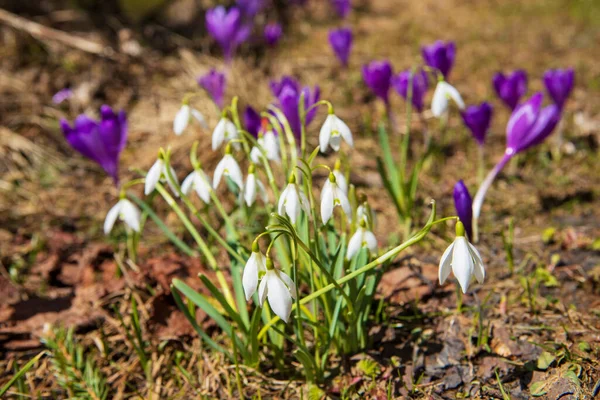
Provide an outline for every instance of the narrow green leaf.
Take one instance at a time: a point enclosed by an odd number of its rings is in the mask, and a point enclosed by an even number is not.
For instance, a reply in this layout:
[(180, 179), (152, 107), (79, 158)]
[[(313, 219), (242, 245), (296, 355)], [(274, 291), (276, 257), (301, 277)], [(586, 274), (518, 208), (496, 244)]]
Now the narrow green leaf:
[[(204, 274), (200, 274), (199, 276), (201, 280), (212, 294), (214, 299), (218, 301), (230, 318), (238, 325), (238, 329), (240, 329), (244, 335), (248, 335), (248, 328), (243, 321), (238, 313), (233, 309), (224, 296), (208, 278)], [(244, 308), (246, 305), (244, 303)]]
[(46, 352), (47, 351), (42, 351), (28, 362), (0, 389), (0, 398), (11, 388), (14, 383), (18, 380), (33, 367)]

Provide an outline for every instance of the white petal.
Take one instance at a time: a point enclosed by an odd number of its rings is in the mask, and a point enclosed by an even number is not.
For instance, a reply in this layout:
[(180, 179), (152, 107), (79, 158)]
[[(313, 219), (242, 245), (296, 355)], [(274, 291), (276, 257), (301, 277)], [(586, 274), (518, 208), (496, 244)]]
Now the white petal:
[(160, 178), (164, 168), (164, 164), (162, 160), (158, 159), (152, 166), (148, 172), (145, 178), (145, 185), (144, 194), (149, 195), (155, 188)]
[(226, 155), (218, 164), (215, 170), (213, 177), (213, 187), (215, 190), (218, 186), (220, 182), (225, 170), (227, 166), (226, 159), (228, 155)]
[(273, 161), (280, 162), (279, 147), (279, 143), (278, 139), (273, 132), (269, 131), (264, 134), (264, 148), (267, 154), (267, 158)]
[(448, 99), (446, 95), (446, 92), (443, 86), (444, 82), (439, 82), (437, 86), (432, 99), (431, 110), (434, 116), (439, 118), (446, 111), (448, 107)]
[(334, 170), (333, 173), (336, 178), (336, 183), (340, 189), (340, 190), (346, 194), (348, 193), (348, 184), (344, 175), (341, 171), (337, 170)]
[(268, 201), (268, 197), (264, 184), (258, 179), (256, 180), (258, 191), (264, 203), (267, 203)]
[(473, 259), (470, 253), (467, 240), (463, 237), (457, 237), (454, 242), (454, 249), (452, 255), (452, 270), (460, 285), (463, 293), (466, 293), (473, 273), (474, 265)]
[(336, 131), (330, 136), (329, 140), (329, 144), (332, 149), (337, 152), (340, 149), (341, 145), (342, 136)]
[(233, 139), (235, 139), (239, 137), (238, 133), (237, 128), (234, 123), (227, 119), (226, 118), (225, 127), (225, 139), (229, 141)]
[(310, 219), (311, 219), (310, 205), (309, 201), (307, 197), (304, 193), (302, 189), (299, 189), (299, 195), (301, 207)]
[(197, 110), (192, 108), (191, 110), (191, 114), (200, 124), (203, 128), (208, 129), (208, 126), (204, 117), (202, 113), (201, 113)]
[(261, 281), (258, 289), (259, 305), (262, 307), (266, 299), (268, 293), (267, 276), (269, 275), (269, 271), (267, 271), (267, 272), (263, 277)]
[(287, 323), (291, 312), (292, 300), (288, 287), (285, 284), (273, 269), (272, 271), (268, 271), (266, 276), (268, 288), (268, 294), (267, 294), (270, 306), (274, 313)]
[(326, 151), (329, 144), (332, 133), (332, 124), (334, 120), (335, 116), (333, 114), (329, 114), (327, 117), (320, 130), (319, 137), (320, 151), (324, 153)]
[(279, 276), (289, 289), (290, 294), (293, 299), (296, 299), (296, 286), (292, 279), (285, 273), (281, 271), (278, 271)]
[(372, 231), (365, 231), (363, 242), (366, 242), (367, 248), (373, 253), (377, 252), (377, 247), (378, 243), (376, 238)]
[(362, 246), (364, 229), (365, 228), (359, 227), (350, 240), (348, 244), (347, 254), (346, 255), (346, 259), (350, 260), (352, 257), (358, 253)]
[(128, 199), (121, 200), (122, 204), (123, 202), (120, 214), (120, 218), (132, 229), (137, 232), (141, 231), (140, 230), (140, 226), (141, 214), (138, 208), (132, 203)]
[(346, 142), (350, 147), (353, 147), (353, 139), (352, 134), (349, 128), (346, 123), (337, 117), (336, 118), (336, 126), (341, 136)]
[(300, 202), (296, 186), (297, 185), (293, 184), (287, 194), (285, 201), (285, 211), (293, 225), (295, 224), (300, 214)]
[(471, 255), (474, 259), (474, 270), (473, 272), (478, 283), (483, 283), (485, 278), (485, 269), (480, 255), (477, 249), (469, 243), (468, 244)]
[(179, 183), (177, 176), (172, 166), (169, 166), (170, 174), (167, 173), (167, 170), (165, 165), (163, 172), (163, 175), (167, 181), (168, 184), (172, 191), (176, 197), (179, 197), (179, 193), (178, 189)]
[(451, 271), (452, 257), (452, 252), (454, 245), (454, 241), (444, 252), (441, 258), (439, 265), (439, 269), (438, 271), (440, 284), (444, 283), (448, 277)]
[(187, 127), (190, 119), (190, 107), (187, 105), (183, 105), (179, 110), (176, 115), (174, 119), (173, 126), (174, 133), (177, 135), (181, 135)]
[(281, 193), (278, 204), (278, 213), (281, 217), (285, 215), (285, 207), (287, 196), (290, 190), (291, 190), (292, 184), (288, 184), (282, 193)]
[(335, 187), (335, 194), (336, 198), (339, 202), (339, 203), (342, 208), (348, 219), (351, 219), (352, 213), (351, 205), (350, 204), (347, 196), (339, 187)]
[(200, 169), (195, 175), (194, 184), (196, 191), (198, 195), (206, 204), (210, 204), (210, 194), (212, 189), (210, 185), (210, 181), (208, 176)]
[(462, 111), (465, 107), (465, 105), (463, 100), (460, 94), (456, 88), (451, 85), (446, 83), (446, 96), (451, 98), (457, 105)]
[(105, 235), (108, 235), (111, 231), (117, 218), (119, 215), (122, 205), (122, 201), (119, 201), (110, 209), (106, 216), (104, 223), (104, 231)]
[(257, 193), (257, 186), (256, 179), (254, 174), (249, 174), (247, 178), (246, 183), (244, 187), (244, 198), (247, 206), (249, 207), (255, 202)]
[(223, 118), (221, 118), (213, 131), (212, 138), (212, 149), (215, 150), (220, 147), (225, 139), (225, 130), (226, 120)]
[(253, 147), (250, 153), (250, 158), (253, 163), (256, 164), (260, 163), (262, 156), (261, 150), (257, 147)]
[(241, 170), (236, 160), (230, 155), (225, 155), (224, 160), (226, 159), (226, 170), (229, 178), (235, 182), (237, 186), (241, 189), (243, 188), (243, 178)]
[(249, 301), (253, 294), (256, 292), (258, 284), (258, 272), (257, 253), (253, 252), (247, 262), (244, 268), (243, 273), (242, 281), (245, 294), (247, 302)]
[(187, 196), (189, 195), (189, 193), (194, 185), (195, 178), (196, 176), (196, 172), (192, 171), (184, 180), (181, 186), (181, 192)]
[(323, 225), (325, 225), (330, 218), (333, 212), (334, 204), (334, 195), (332, 185), (328, 178), (322, 190), (321, 197), (321, 216)]

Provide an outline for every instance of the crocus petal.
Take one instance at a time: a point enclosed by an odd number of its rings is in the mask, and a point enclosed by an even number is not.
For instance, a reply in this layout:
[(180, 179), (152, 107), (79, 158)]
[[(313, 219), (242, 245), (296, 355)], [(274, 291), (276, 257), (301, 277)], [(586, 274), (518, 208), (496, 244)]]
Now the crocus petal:
[(187, 105), (183, 105), (177, 113), (174, 119), (173, 126), (174, 133), (177, 135), (181, 135), (187, 127), (189, 123), (190, 117), (190, 107)]
[(327, 180), (323, 188), (321, 195), (321, 216), (323, 225), (325, 225), (331, 217), (333, 212), (334, 204), (334, 195), (332, 186), (331, 181)]
[(454, 243), (454, 247), (452, 255), (452, 270), (460, 285), (463, 293), (467, 293), (474, 267), (474, 261), (469, 250), (468, 243), (465, 237), (457, 237)]
[(442, 256), (439, 264), (439, 268), (438, 272), (440, 285), (444, 283), (448, 277), (451, 271), (452, 257), (452, 253), (454, 246), (454, 241), (445, 251)]
[(124, 222), (132, 229), (137, 232), (141, 231), (140, 230), (140, 226), (141, 214), (138, 208), (132, 204), (129, 200), (125, 199), (121, 200), (122, 204), (123, 203), (120, 214)]
[(287, 323), (291, 312), (292, 298), (288, 288), (282, 280), (276, 275), (277, 273), (273, 271), (268, 271), (267, 274), (274, 274), (267, 278), (268, 292), (267, 294), (270, 306), (274, 313)]
[(108, 235), (111, 231), (118, 216), (119, 216), (123, 202), (119, 201), (110, 209), (106, 216), (104, 223), (104, 231), (105, 235)]
[(148, 172), (145, 178), (145, 184), (144, 195), (148, 195), (153, 192), (160, 178), (164, 168), (164, 162), (159, 159), (152, 166)]
[(345, 258), (349, 260), (355, 255), (356, 255), (362, 246), (364, 229), (365, 228), (359, 227), (353, 235), (348, 243), (347, 253)]

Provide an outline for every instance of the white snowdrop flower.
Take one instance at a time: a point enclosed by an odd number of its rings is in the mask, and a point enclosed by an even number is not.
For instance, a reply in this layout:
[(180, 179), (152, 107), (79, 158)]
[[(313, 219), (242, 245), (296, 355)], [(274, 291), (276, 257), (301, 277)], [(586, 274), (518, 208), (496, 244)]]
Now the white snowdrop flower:
[(145, 183), (144, 194), (148, 195), (153, 192), (157, 184), (161, 178), (165, 178), (173, 193), (177, 196), (179, 195), (177, 189), (177, 187), (179, 184), (177, 177), (173, 168), (169, 165), (170, 172), (174, 182), (170, 178), (167, 172), (166, 165), (163, 159), (159, 157), (149, 170), (145, 178)]
[(348, 194), (348, 184), (345, 176), (340, 170), (340, 162), (341, 161), (337, 160), (334, 167), (333, 174), (335, 175), (336, 181), (339, 187), (344, 193)]
[(375, 236), (371, 231), (366, 228), (366, 222), (363, 220), (358, 228), (354, 234), (349, 241), (348, 246), (346, 258), (349, 260), (355, 255), (359, 252), (362, 247), (367, 247), (374, 254), (377, 250), (377, 240)]
[(334, 151), (338, 151), (340, 148), (342, 138), (351, 148), (353, 145), (353, 140), (351, 132), (348, 126), (343, 121), (330, 111), (330, 112), (320, 130), (319, 137), (320, 151), (324, 153), (329, 145)]
[[(263, 134), (259, 134), (259, 138), (257, 140), (258, 144), (262, 149), (265, 153), (267, 159), (279, 163), (280, 161), (279, 146), (279, 142), (277, 137), (272, 131), (268, 131)], [(262, 153), (259, 147), (254, 146), (251, 151), (250, 156), (252, 162), (256, 164), (260, 163), (262, 157)]]
[(261, 274), (266, 272), (266, 257), (259, 250), (258, 243), (253, 241), (252, 249), (252, 253), (244, 268), (242, 280), (246, 300), (249, 301), (252, 296), (257, 290), (259, 278)]
[(339, 206), (341, 207), (348, 218), (351, 218), (352, 210), (347, 196), (338, 185), (334, 174), (330, 173), (329, 177), (325, 183), (321, 193), (321, 216), (323, 225), (325, 225), (332, 216), (334, 207)]
[(243, 192), (243, 197), (248, 207), (252, 206), (256, 200), (257, 194), (261, 195), (261, 198), (265, 204), (268, 200), (267, 194), (264, 186), (262, 182), (257, 177), (255, 172), (255, 168), (254, 164), (250, 164), (249, 170)]
[(177, 113), (174, 119), (173, 126), (174, 133), (179, 136), (183, 133), (188, 126), (192, 119), (192, 118), (198, 121), (204, 128), (208, 128), (204, 116), (199, 111), (191, 107), (187, 104), (183, 104)]
[[(216, 126), (213, 132), (212, 137), (212, 149), (215, 150), (219, 148), (224, 142), (228, 142), (233, 139), (237, 139), (239, 135), (236, 127), (227, 117), (222, 117)], [(233, 146), (237, 149), (239, 147), (239, 143), (235, 142)]]
[(483, 283), (485, 275), (485, 270), (481, 256), (477, 249), (469, 242), (465, 235), (465, 227), (459, 220), (456, 225), (456, 238), (452, 244), (445, 250), (440, 261), (439, 268), (439, 278), (440, 284), (444, 283), (452, 270), (460, 285), (463, 293), (467, 292), (472, 276), (474, 276), (479, 283)]
[(209, 177), (200, 169), (196, 169), (189, 174), (184, 180), (181, 186), (181, 190), (187, 197), (191, 190), (195, 190), (197, 194), (206, 204), (210, 204), (210, 194), (212, 189)]
[(216, 189), (220, 182), (223, 175), (228, 176), (241, 190), (243, 187), (243, 179), (241, 170), (236, 160), (231, 154), (231, 148), (229, 143), (226, 148), (224, 157), (218, 164), (215, 170), (213, 178), (213, 188)]
[(278, 204), (278, 214), (282, 216), (287, 214), (293, 224), (295, 224), (299, 217), (301, 210), (303, 210), (310, 219), (310, 207), (309, 202), (306, 196), (296, 183), (295, 177), (292, 173), (288, 184), (280, 196)]
[(439, 81), (437, 85), (433, 96), (431, 108), (432, 112), (434, 116), (439, 118), (441, 116), (447, 111), (450, 99), (454, 101), (459, 108), (459, 109), (463, 110), (465, 106), (464, 102), (459, 92), (451, 85), (444, 81)]
[(132, 202), (125, 198), (121, 198), (109, 211), (106, 216), (104, 224), (104, 232), (107, 236), (111, 231), (117, 218), (123, 221), (128, 226), (136, 232), (140, 232), (140, 226), (141, 214), (139, 210)]
[(376, 217), (375, 212), (372, 208), (368, 206), (366, 202), (357, 207), (357, 221), (364, 221), (366, 222), (368, 226), (374, 226), (376, 221)]
[(287, 274), (274, 268), (271, 258), (267, 258), (266, 263), (266, 272), (261, 281), (258, 289), (259, 303), (262, 306), (267, 298), (270, 306), (274, 313), (287, 323), (290, 315), (293, 301), (296, 297), (296, 288), (294, 283)]

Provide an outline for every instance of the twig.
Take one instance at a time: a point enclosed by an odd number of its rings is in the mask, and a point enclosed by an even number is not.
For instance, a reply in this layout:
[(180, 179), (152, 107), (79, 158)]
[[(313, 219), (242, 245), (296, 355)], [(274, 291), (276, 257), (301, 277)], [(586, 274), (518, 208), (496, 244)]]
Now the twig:
[(80, 50), (89, 53), (112, 59), (116, 59), (115, 55), (115, 51), (111, 48), (100, 43), (72, 35), (31, 21), (0, 8), (0, 22), (18, 30), (24, 31), (41, 41), (49, 40), (57, 42)]

